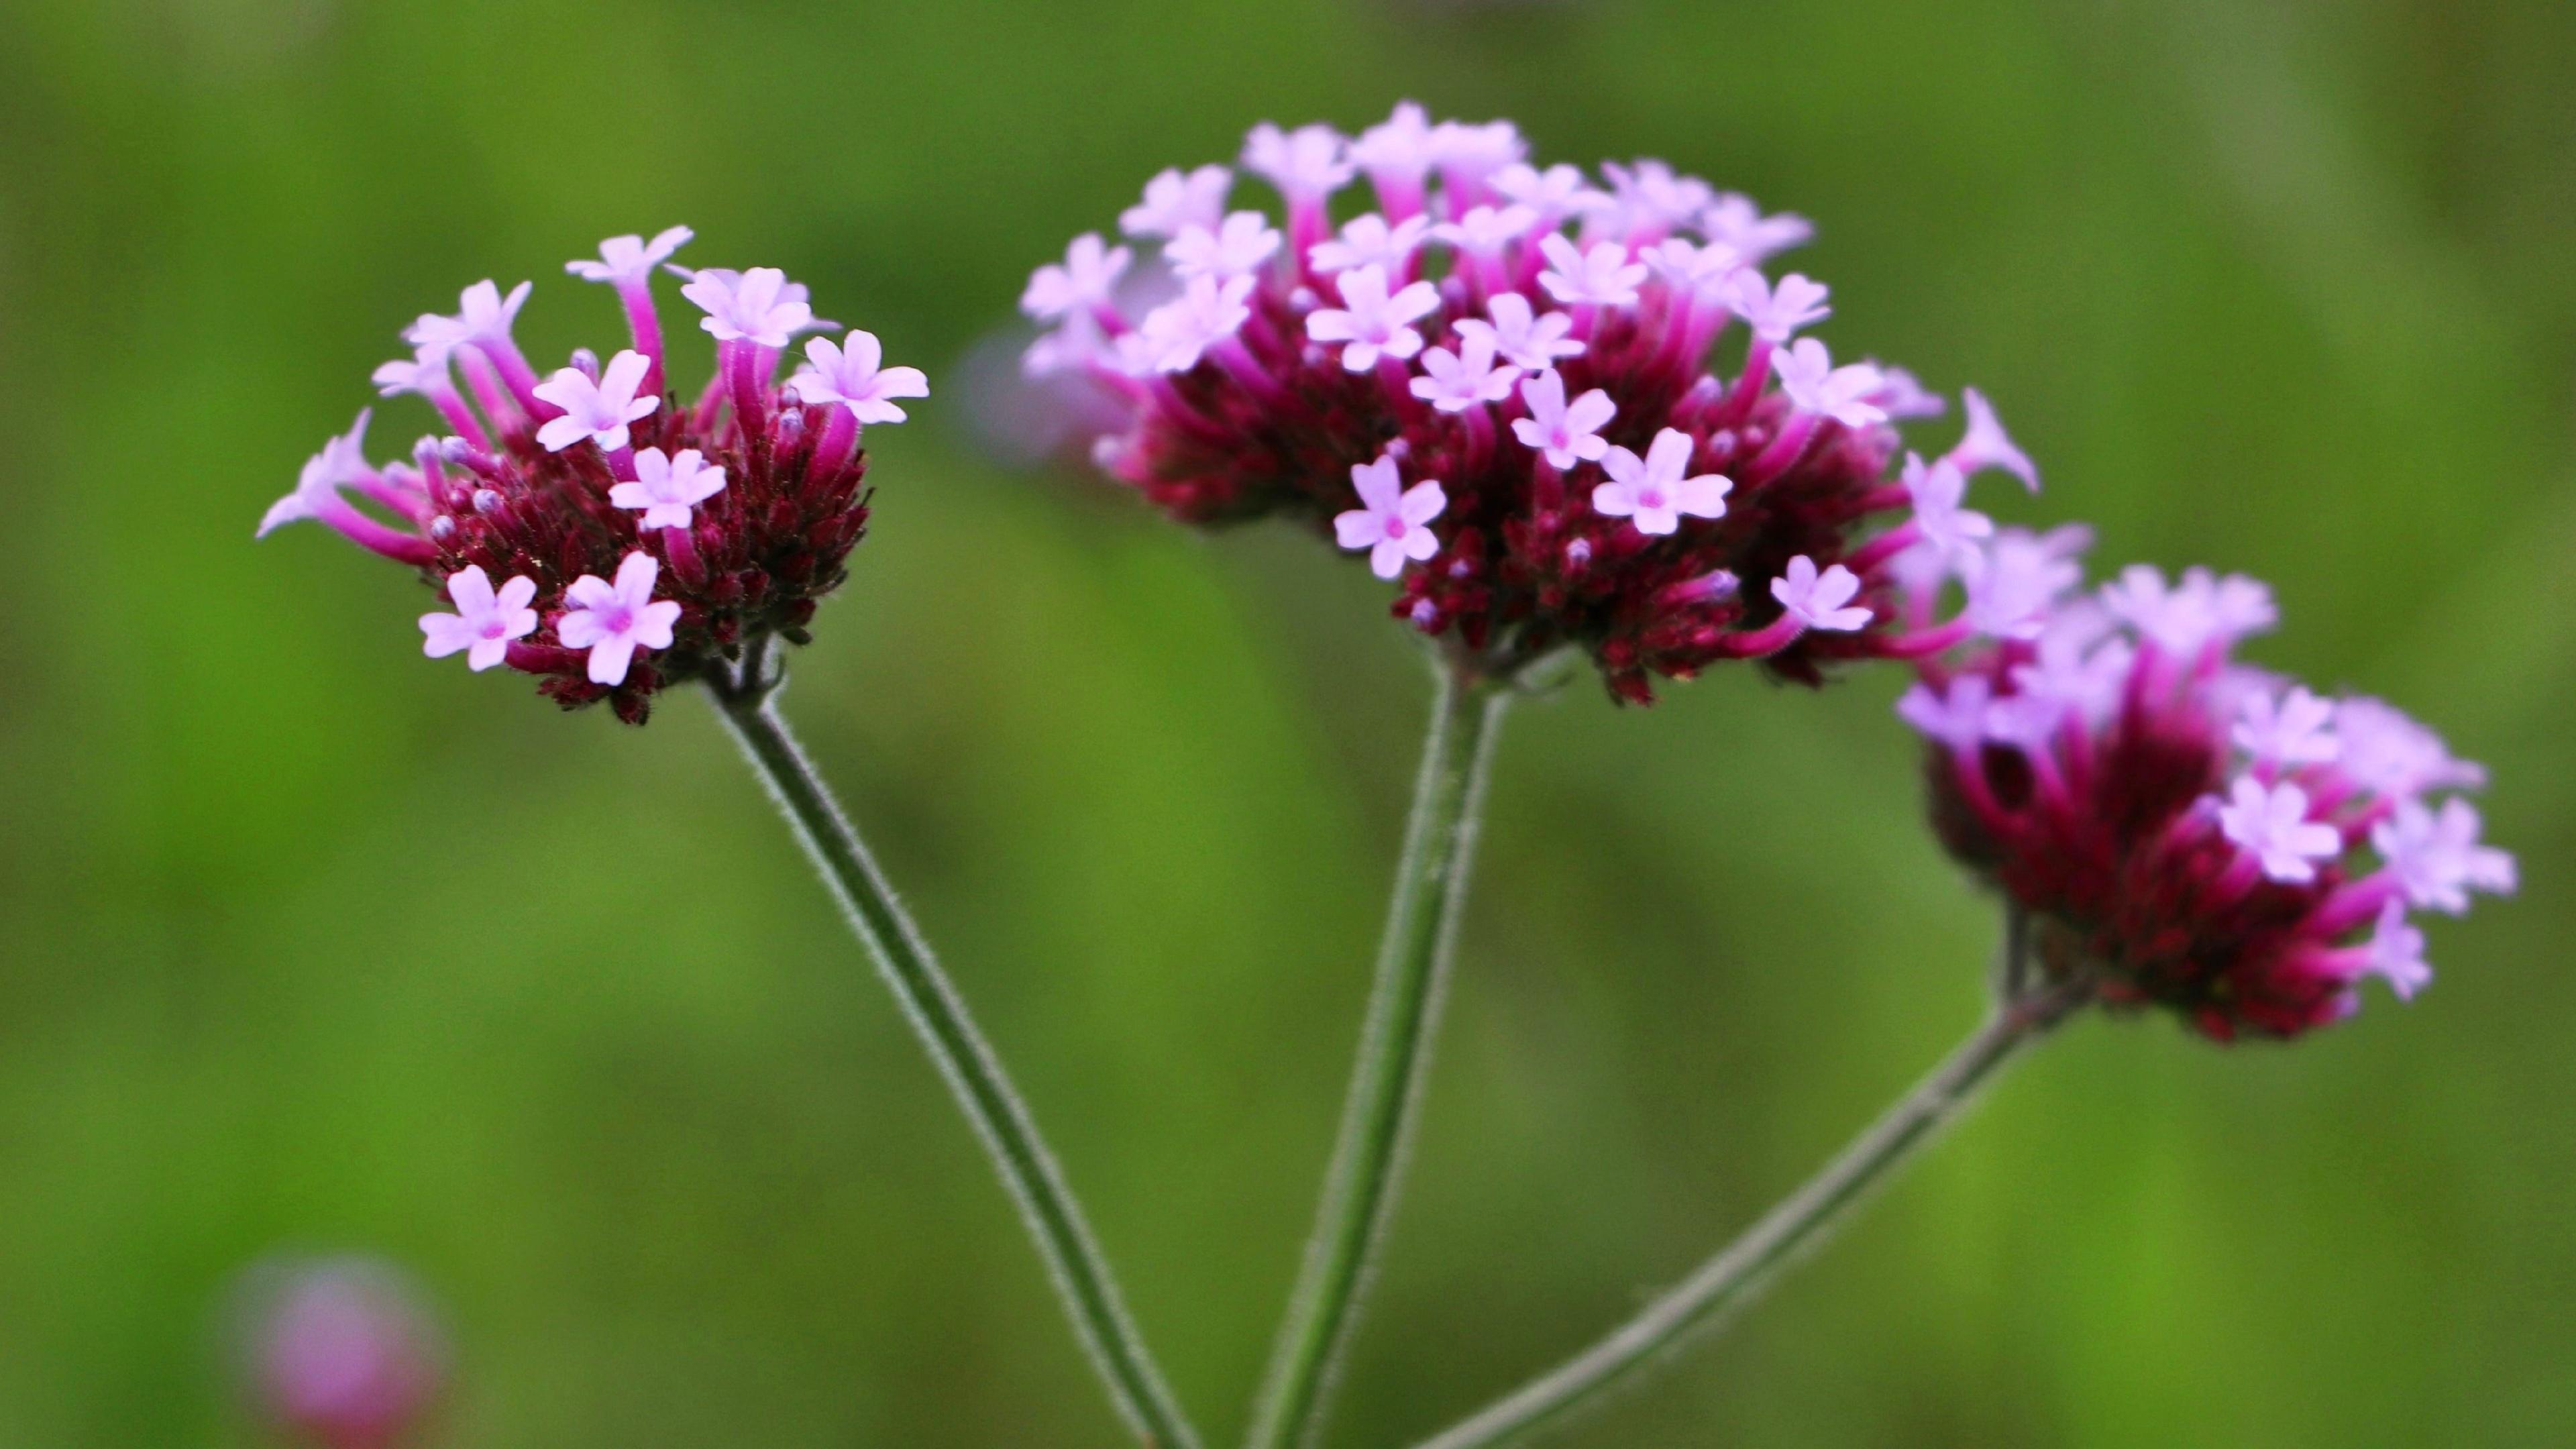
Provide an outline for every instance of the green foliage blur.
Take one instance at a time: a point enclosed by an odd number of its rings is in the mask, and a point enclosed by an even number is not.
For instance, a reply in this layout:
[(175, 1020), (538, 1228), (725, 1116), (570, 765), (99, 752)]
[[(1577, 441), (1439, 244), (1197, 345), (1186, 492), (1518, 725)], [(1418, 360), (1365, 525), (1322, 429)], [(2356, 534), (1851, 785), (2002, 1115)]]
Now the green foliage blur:
[[(222, 1373), (221, 1301), (245, 1265), (277, 1251), (367, 1249), (407, 1265), (438, 1298), (457, 1356), (437, 1446), (1111, 1446), (1122, 1440), (970, 1135), (701, 702), (679, 695), (641, 732), (418, 653), (419, 585), (314, 527), (249, 538), (302, 459), (356, 412), (399, 327), (479, 277), (539, 279), (520, 334), (539, 359), (622, 337), (610, 296), (560, 272), (605, 234), (692, 223), (697, 264), (780, 265), (939, 389), (908, 426), (873, 430), (878, 524), (796, 668), (788, 706), (965, 984), (1069, 1164), (1180, 1392), (1218, 1443), (1236, 1432), (1297, 1256), (1345, 1075), (1426, 689), (1366, 571), (1276, 531), (1188, 537), (1096, 480), (981, 462), (955, 367), (1073, 231), (1109, 226), (1155, 168), (1226, 158), (1253, 121), (1369, 123), (1407, 95), (1450, 115), (1515, 117), (1554, 160), (1659, 155), (1820, 224), (1799, 265), (1834, 285), (1833, 346), (1988, 390), (2051, 484), (2039, 502), (1981, 493), (2015, 518), (2096, 522), (2099, 564), (2211, 562), (2273, 579), (2288, 619), (2260, 661), (2400, 700), (2494, 767), (2491, 834), (2523, 857), (2524, 895), (2432, 929), (2438, 986), (2290, 1048), (2214, 1048), (2157, 1019), (2080, 1023), (1731, 1333), (1566, 1436), (1576, 1446), (2542, 1446), (2576, 1442), (2576, 900), (2576, 467), (2576, 8), (2551, 0), (2030, 0), (1767, 5), (1726, 0), (877, 0), (5, 0), (0, 16), (0, 1264), (0, 1449), (265, 1444)], [(1892, 672), (1784, 692), (1739, 669), (1622, 712), (1586, 682), (1512, 719), (1412, 1184), (1342, 1392), (1335, 1449), (1388, 1447), (1433, 1429), (1593, 1336), (1752, 1217), (1974, 1023), (1994, 918), (1926, 840)], [(406, 400), (380, 409), (380, 456), (434, 423)]]

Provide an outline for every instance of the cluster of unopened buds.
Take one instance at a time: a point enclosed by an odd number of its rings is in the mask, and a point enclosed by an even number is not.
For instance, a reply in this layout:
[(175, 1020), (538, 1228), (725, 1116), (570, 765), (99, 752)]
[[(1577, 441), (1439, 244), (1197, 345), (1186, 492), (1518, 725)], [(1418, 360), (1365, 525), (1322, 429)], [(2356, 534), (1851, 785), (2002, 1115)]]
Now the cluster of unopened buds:
[[(1893, 475), (1900, 423), (1945, 410), (1901, 369), (1835, 361), (1808, 329), (1828, 315), (1827, 288), (1798, 273), (1766, 277), (1765, 260), (1809, 236), (1809, 225), (1651, 161), (1605, 166), (1599, 182), (1571, 165), (1535, 166), (1510, 123), (1436, 123), (1409, 103), (1353, 139), (1320, 125), (1252, 131), (1240, 161), (1283, 197), (1284, 218), (1229, 206), (1236, 173), (1221, 165), (1162, 172), (1120, 220), (1129, 245), (1086, 234), (1031, 278), (1022, 307), (1052, 329), (1028, 355), (1034, 371), (1083, 367), (1129, 402), (1128, 424), (1096, 447), (1101, 466), (1180, 520), (1215, 525), (1281, 514), (1326, 532), (1399, 586), (1393, 613), (1456, 644), (1497, 677), (1567, 645), (1590, 654), (1615, 697), (1646, 703), (1654, 675), (1684, 679), (1724, 659), (1761, 659), (1779, 675), (1811, 682), (1834, 659), (1922, 656), (1964, 638), (1968, 621), (1904, 627), (1897, 604), (1903, 552), (1958, 542), (1960, 492), (1938, 487), (1993, 467), (2038, 478), (1975, 392), (1966, 395), (1969, 426), (1938, 473)], [(1335, 222), (1333, 197), (1364, 176), (1378, 207)], [(1711, 353), (1739, 320), (1747, 340), (1732, 376), (1711, 370)], [(1969, 608), (1990, 609), (2020, 581), (1977, 578)]]
[[(462, 652), (476, 671), (502, 664), (539, 677), (541, 690), (569, 707), (606, 699), (623, 720), (642, 722), (655, 692), (726, 666), (754, 641), (773, 636), (802, 644), (819, 600), (838, 586), (869, 517), (863, 427), (905, 419), (899, 400), (927, 395), (926, 378), (914, 367), (882, 367), (878, 339), (863, 330), (804, 342), (806, 364), (781, 386), (778, 361), (795, 336), (820, 329), (804, 288), (770, 267), (742, 271), (665, 266), (692, 233), (675, 227), (652, 238), (617, 236), (568, 271), (617, 291), (633, 342), (603, 363), (587, 349), (541, 380), (511, 337), (530, 283), (504, 293), (490, 280), (465, 289), (458, 315), (425, 315), (403, 334), (415, 351), (374, 374), (383, 395), (416, 394), (437, 409), (449, 431), (421, 439), (406, 462), (372, 465), (363, 451), (368, 414), (306, 464), (297, 485), (263, 519), (258, 532), (313, 518), (373, 552), (418, 569), (453, 607), (421, 618), (425, 652), (437, 658)], [(650, 282), (658, 269), (675, 273), (717, 347), (714, 375), (691, 405), (674, 393)]]
[[(2003, 530), (1965, 504), (1971, 478), (2001, 469), (2036, 491), (2039, 473), (1972, 388), (1959, 441), (1930, 461), (1902, 449), (1897, 425), (1946, 410), (1905, 372), (1868, 361), (1839, 365), (1807, 330), (1827, 315), (1825, 286), (1763, 266), (1811, 228), (1656, 162), (1539, 168), (1510, 123), (1435, 122), (1411, 103), (1353, 138), (1321, 125), (1255, 128), (1239, 161), (1281, 196), (1285, 216), (1232, 207), (1234, 169), (1165, 170), (1122, 217), (1123, 245), (1086, 233), (1029, 281), (1022, 308), (1050, 328), (1027, 356), (1033, 372), (1082, 367), (1127, 401), (1126, 423), (1095, 447), (1100, 466), (1176, 518), (1208, 526), (1282, 515), (1330, 536), (1399, 587), (1392, 611), (1494, 676), (1569, 644), (1590, 654), (1616, 698), (1647, 703), (1654, 674), (1685, 679), (1717, 660), (1748, 659), (1811, 683), (1832, 660), (1912, 659), (1925, 676), (1903, 713), (1938, 742), (1933, 803), (1944, 840), (2039, 921), (2051, 971), (2097, 973), (2106, 1000), (2170, 1004), (2211, 1035), (2291, 1034), (2349, 1012), (2365, 974), (2410, 995), (2426, 977), (2408, 906), (2459, 912), (2470, 889), (2511, 889), (2510, 858), (2480, 845), (2474, 808), (2426, 794), (2479, 782), (2429, 731), (2375, 700), (2326, 702), (2229, 661), (2232, 644), (2273, 619), (2268, 591), (2249, 581), (2133, 570), (2096, 597), (2075, 599), (2084, 532)], [(1333, 198), (1364, 176), (1377, 206), (1336, 220)], [(1745, 336), (1731, 376), (1710, 361), (1736, 322)]]
[(2431, 979), (2410, 908), (2465, 914), (2472, 891), (2510, 892), (2516, 884), (2512, 857), (2480, 842), (2480, 815), (2458, 792), (2484, 784), (2482, 768), (2454, 758), (2435, 732), (2375, 698), (2331, 698), (2233, 659), (2236, 644), (2276, 622), (2271, 592), (2255, 580), (2191, 569), (2176, 582), (2141, 564), (2091, 594), (2078, 594), (2080, 532), (2049, 538), (2005, 534), (1994, 545), (2047, 559), (2046, 604), (2021, 626), (1946, 659), (1927, 660), (1899, 712), (1931, 741), (1930, 782), (1935, 824), (1948, 850), (2003, 891), (2039, 925), (2037, 960), (2050, 973), (2099, 972), (2098, 993), (2111, 1004), (2164, 1003), (2211, 1037), (2291, 1036), (2350, 1014), (2363, 978), (2376, 975), (2404, 999)]

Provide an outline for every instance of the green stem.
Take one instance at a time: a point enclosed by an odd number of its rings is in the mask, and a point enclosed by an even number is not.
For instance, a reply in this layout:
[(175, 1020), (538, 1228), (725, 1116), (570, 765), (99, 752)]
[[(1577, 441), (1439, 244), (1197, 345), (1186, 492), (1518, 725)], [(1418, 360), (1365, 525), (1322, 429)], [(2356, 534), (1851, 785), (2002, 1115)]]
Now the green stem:
[[(2089, 996), (2087, 984), (2075, 981), (2039, 987), (1998, 1007), (1977, 1031), (1809, 1181), (1635, 1318), (1560, 1366), (1420, 1444), (1414, 1449), (1483, 1449), (1554, 1425), (1660, 1362), (1694, 1330), (1709, 1328), (1752, 1299), (1782, 1267), (1809, 1248), (1870, 1189), (1932, 1138), (2001, 1068)], [(2008, 921), (2003, 978), (2023, 980), (2026, 932), (2019, 920)]]
[(788, 820), (983, 1141), (1016, 1203), (1114, 1405), (1147, 1449), (1195, 1449), (1197, 1439), (1127, 1314), (1114, 1280), (1068, 1183), (958, 993), (771, 701), (780, 681), (763, 675), (763, 661), (755, 655), (739, 680), (710, 683), (721, 717)]
[(1356, 1065), (1314, 1231), (1273, 1351), (1271, 1365), (1246, 1443), (1249, 1449), (1302, 1449), (1317, 1433), (1335, 1365), (1350, 1335), (1374, 1254), (1389, 1218), (1434, 1035), (1464, 896), (1492, 747), (1510, 689), (1466, 677), (1446, 662), (1439, 667), (1434, 704)]

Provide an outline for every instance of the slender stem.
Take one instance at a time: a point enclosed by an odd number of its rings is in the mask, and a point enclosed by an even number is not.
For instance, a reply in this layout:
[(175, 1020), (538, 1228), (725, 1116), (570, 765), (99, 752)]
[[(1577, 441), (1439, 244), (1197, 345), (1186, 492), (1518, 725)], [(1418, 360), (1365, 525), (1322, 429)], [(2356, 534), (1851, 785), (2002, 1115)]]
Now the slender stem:
[[(2043, 986), (2005, 1002), (1939, 1066), (1832, 1159), (1819, 1173), (1638, 1316), (1548, 1373), (1417, 1445), (1415, 1449), (1482, 1449), (1551, 1426), (1659, 1362), (1695, 1330), (1709, 1328), (1746, 1303), (1803, 1251), (1812, 1248), (1847, 1209), (1934, 1136), (2022, 1048), (2041, 1037), (2090, 993), (2081, 980)], [(2018, 918), (2007, 921), (2004, 977), (2021, 980), (2027, 933)]]
[(764, 659), (756, 653), (737, 680), (710, 684), (721, 716), (789, 822), (984, 1142), (1026, 1222), (1077, 1331), (1117, 1408), (1147, 1449), (1194, 1449), (1197, 1440), (1125, 1310), (1118, 1288), (1074, 1195), (1003, 1068), (879, 868), (773, 706), (778, 678), (764, 676)]
[(1247, 1440), (1248, 1449), (1298, 1449), (1315, 1438), (1336, 1363), (1356, 1321), (1358, 1303), (1392, 1208), (1436, 1026), (1463, 901), (1492, 748), (1510, 688), (1466, 678), (1446, 664), (1439, 668), (1433, 710), (1356, 1064), (1315, 1227), (1283, 1322)]

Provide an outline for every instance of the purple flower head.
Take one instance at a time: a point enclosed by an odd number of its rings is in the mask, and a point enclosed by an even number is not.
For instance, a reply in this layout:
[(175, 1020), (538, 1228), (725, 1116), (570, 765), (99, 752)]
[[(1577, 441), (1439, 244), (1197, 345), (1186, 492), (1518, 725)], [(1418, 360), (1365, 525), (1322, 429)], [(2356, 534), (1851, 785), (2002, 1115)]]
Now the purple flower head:
[(634, 341), (602, 364), (587, 350), (543, 381), (521, 359), (509, 335), (529, 288), (468, 287), (456, 317), (425, 317), (408, 330), (415, 357), (377, 369), (376, 385), (389, 396), (419, 395), (437, 410), (448, 432), (425, 439), (408, 460), (376, 466), (365, 458), (365, 413), (348, 434), (330, 441), (261, 521), (262, 535), (292, 521), (316, 520), (365, 548), (414, 569), (450, 608), (421, 616), (424, 652), (434, 658), (462, 652), (476, 671), (508, 665), (568, 708), (606, 700), (623, 720), (642, 722), (659, 690), (732, 667), (748, 643), (774, 637), (801, 644), (820, 601), (839, 586), (868, 520), (862, 426), (903, 420), (896, 400), (926, 395), (926, 379), (913, 367), (884, 367), (871, 333), (812, 339), (793, 384), (778, 382), (779, 355), (794, 334), (818, 326), (806, 291), (773, 268), (682, 272), (716, 346), (713, 375), (692, 401), (674, 393), (652, 274), (690, 235), (675, 227), (651, 238), (615, 237), (569, 271), (614, 286)]
[[(1650, 701), (1655, 677), (1686, 678), (1725, 660), (1760, 660), (1780, 676), (1814, 683), (1837, 660), (1916, 656), (1961, 637), (1968, 622), (1917, 616), (1907, 603), (1985, 561), (1988, 522), (1949, 490), (1957, 459), (1922, 494), (1891, 475), (1903, 453), (1897, 422), (1941, 411), (1910, 376), (1863, 361), (1840, 366), (1803, 329), (1825, 316), (1825, 287), (1798, 275), (1766, 280), (1755, 268), (1810, 229), (1650, 160), (1604, 169), (1534, 162), (1514, 125), (1442, 121), (1408, 103), (1349, 141), (1325, 128), (1257, 127), (1242, 160), (1285, 198), (1285, 212), (1220, 214), (1230, 172), (1166, 170), (1122, 220), (1131, 234), (1172, 237), (1134, 313), (1113, 300), (1071, 309), (1029, 365), (1084, 370), (1124, 401), (1129, 421), (1095, 450), (1101, 467), (1180, 520), (1212, 526), (1278, 515), (1347, 543), (1365, 524), (1372, 566), (1396, 581), (1390, 613), (1498, 675), (1567, 646), (1589, 655), (1617, 699)], [(1412, 522), (1344, 480), (1393, 469), (1396, 500), (1436, 478), (1443, 507)], [(2044, 579), (2013, 559), (1986, 594), (2028, 614), (2047, 602)], [(1322, 198), (1361, 179), (1375, 204), (1341, 203), (1328, 218)], [(1030, 294), (1051, 304), (1063, 291), (1043, 268)]]
[(262, 1416), (298, 1440), (325, 1449), (387, 1449), (412, 1440), (434, 1406), (446, 1376), (446, 1347), (418, 1296), (402, 1274), (373, 1259), (344, 1258), (263, 1265), (249, 1276), (241, 1296), (239, 1328), (245, 1386)]
[(1922, 661), (1923, 681), (1900, 702), (1899, 715), (1928, 739), (1932, 819), (1947, 849), (2032, 915), (2043, 970), (2088, 979), (2110, 1006), (2164, 1005), (2209, 1037), (2291, 1037), (2350, 1015), (2363, 977), (2378, 976), (2405, 999), (2431, 978), (2409, 909), (2464, 912), (2473, 892), (2510, 893), (2516, 883), (2512, 857), (2481, 842), (2478, 812), (2464, 799), (2427, 800), (2424, 792), (2474, 785), (2479, 772), (2451, 757), (2431, 731), (2375, 700), (2330, 701), (2231, 659), (2238, 641), (2274, 621), (2269, 593), (2252, 580), (2191, 569), (2174, 585), (2153, 569), (2132, 568), (2095, 594), (2065, 598), (2050, 570), (2072, 566), (2071, 546), (2048, 551), (2009, 531), (1989, 553), (2017, 552), (2026, 597), (2046, 597), (2030, 618)]

